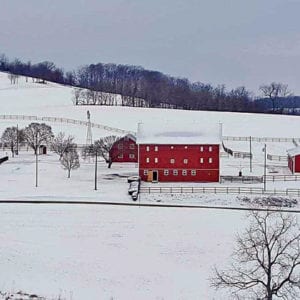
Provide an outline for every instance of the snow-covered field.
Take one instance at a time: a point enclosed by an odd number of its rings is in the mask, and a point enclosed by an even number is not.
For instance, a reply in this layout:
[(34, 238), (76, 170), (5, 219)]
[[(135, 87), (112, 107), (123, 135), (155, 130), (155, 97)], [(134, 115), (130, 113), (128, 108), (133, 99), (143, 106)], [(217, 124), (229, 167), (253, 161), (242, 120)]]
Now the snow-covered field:
[(139, 208), (91, 206), (81, 207), (63, 206), (2, 205), (0, 223), (1, 249), (0, 262), (1, 266), (0, 279), (2, 290), (23, 290), (40, 295), (52, 297), (60, 295), (66, 299), (128, 299), (132, 300), (149, 299), (219, 299), (221, 294), (217, 294), (210, 288), (208, 279), (211, 275), (212, 266), (221, 264), (229, 258), (233, 245), (233, 233), (238, 230), (244, 215), (237, 212), (228, 212), (180, 209)]
[[(2, 242), (0, 248), (0, 291), (14, 292), (21, 290), (50, 298), (61, 296), (66, 299), (78, 300), (87, 299), (231, 299), (227, 294), (213, 292), (208, 281), (213, 265), (226, 265), (232, 250), (235, 233), (246, 225), (244, 212), (195, 209), (91, 206), (10, 204), (0, 204), (0, 235)], [(39, 84), (20, 78), (18, 85), (11, 85), (6, 73), (0, 73), (0, 115), (26, 115), (44, 117), (62, 117), (86, 121), (86, 110), (91, 111), (91, 121), (97, 123), (136, 132), (138, 121), (153, 122), (159, 125), (168, 122), (188, 122), (196, 126), (206, 123), (223, 123), (223, 135), (232, 136), (281, 137), (299, 137), (300, 118), (295, 117), (214, 112), (205, 112), (117, 107), (72, 106), (73, 89), (51, 83)], [(98, 191), (94, 191), (94, 161), (81, 161), (81, 167), (71, 173), (70, 180), (59, 164), (58, 156), (52, 153), (39, 157), (39, 186), (35, 188), (35, 169), (34, 156), (31, 151), (21, 151), (19, 155), (0, 165), (0, 199), (21, 200), (82, 200), (124, 202), (132, 202), (128, 194), (126, 177), (137, 173), (136, 164), (113, 164), (109, 170), (103, 162), (99, 163)], [(232, 195), (173, 194), (165, 195), (144, 193), (139, 201), (153, 203), (176, 203), (233, 206), (249, 206), (239, 198)], [(253, 142), (253, 171), (250, 173), (249, 160), (227, 157), (221, 159), (222, 175), (237, 175), (240, 170), (245, 175), (262, 175), (264, 162), (263, 143)], [(87, 127), (69, 124), (50, 123), (55, 134), (61, 131), (74, 135), (77, 143), (85, 143)], [(267, 152), (274, 155), (286, 155), (286, 150), (294, 147), (292, 143), (267, 143)], [(290, 174), (285, 162), (268, 161), (268, 174)], [(297, 181), (268, 183), (268, 189), (300, 188)], [(6, 127), (18, 124), (20, 128), (28, 125), (30, 121), (0, 119), (0, 134)], [(236, 151), (249, 151), (249, 142), (226, 141), (226, 146)], [(93, 139), (113, 133), (99, 129), (93, 129)], [(208, 184), (208, 186), (241, 185), (236, 183)], [(250, 184), (261, 188), (263, 184)], [(0, 151), (0, 157), (7, 153)]]

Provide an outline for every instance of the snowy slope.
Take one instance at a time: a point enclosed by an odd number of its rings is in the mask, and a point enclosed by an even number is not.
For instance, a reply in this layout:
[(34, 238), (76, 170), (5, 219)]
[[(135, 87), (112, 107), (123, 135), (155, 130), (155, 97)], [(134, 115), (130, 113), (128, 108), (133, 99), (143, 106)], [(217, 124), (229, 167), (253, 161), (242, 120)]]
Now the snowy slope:
[[(73, 88), (62, 86), (57, 84), (49, 83), (45, 85), (31, 82), (26, 83), (24, 78), (20, 77), (18, 85), (11, 85), (6, 73), (0, 73), (0, 100), (1, 114), (13, 114), (30, 115), (54, 117), (63, 117), (82, 120), (86, 121), (86, 111), (90, 110), (92, 122), (98, 123), (131, 131), (137, 131), (137, 123), (143, 121), (155, 123), (157, 125), (166, 121), (195, 122), (200, 128), (201, 124), (215, 124), (221, 122), (223, 125), (223, 135), (238, 136), (249, 136), (290, 137), (300, 137), (299, 131), (300, 125), (300, 118), (293, 116), (287, 116), (256, 114), (223, 112), (192, 111), (157, 109), (152, 109), (121, 107), (89, 106), (73, 106), (72, 100), (73, 96)], [(76, 131), (80, 141), (84, 141), (86, 134), (85, 129), (79, 128), (73, 129), (74, 125), (55, 127), (56, 131), (69, 128), (75, 135)], [(95, 130), (95, 136), (109, 134)], [(1, 121), (0, 125), (3, 127), (7, 124)]]

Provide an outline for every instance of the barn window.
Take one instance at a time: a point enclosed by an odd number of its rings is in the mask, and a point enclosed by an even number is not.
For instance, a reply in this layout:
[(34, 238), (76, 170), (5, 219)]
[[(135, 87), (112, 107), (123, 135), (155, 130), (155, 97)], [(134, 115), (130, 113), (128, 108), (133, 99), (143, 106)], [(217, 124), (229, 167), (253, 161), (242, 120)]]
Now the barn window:
[(192, 176), (196, 176), (196, 170), (191, 170), (191, 174)]
[(135, 145), (134, 144), (130, 144), (129, 148), (131, 149), (135, 149)]
[(178, 170), (173, 170), (173, 175), (176, 176), (178, 175)]
[(172, 149), (174, 149), (174, 146), (169, 147)]
[(175, 159), (171, 158), (173, 159), (170, 159), (170, 163), (173, 164), (175, 163)]
[(134, 157), (135, 159), (135, 155), (133, 154), (129, 154), (129, 158), (133, 159)]
[(149, 152), (150, 151), (150, 147), (148, 146), (146, 146), (146, 151)]
[(211, 158), (209, 158), (209, 163), (212, 163), (213, 161), (213, 159)]
[(164, 170), (164, 175), (167, 176), (169, 175), (169, 170)]
[(144, 170), (144, 175), (148, 175), (148, 170)]
[(155, 163), (158, 163), (158, 158), (156, 158), (154, 159)]
[(118, 157), (119, 158), (123, 158), (123, 154), (119, 154)]
[(209, 146), (209, 152), (212, 152), (212, 146)]
[(188, 146), (185, 146), (184, 149), (188, 149)]
[(157, 152), (158, 150), (158, 146), (155, 146), (155, 147), (154, 151)]
[(200, 146), (200, 152), (203, 152), (204, 151), (204, 147), (202, 146)]
[(203, 158), (200, 158), (200, 163), (203, 164), (204, 160)]
[(184, 164), (188, 164), (188, 159), (184, 159), (183, 162)]
[(121, 143), (118, 144), (118, 149), (123, 149), (123, 144)]
[(146, 158), (146, 163), (149, 163), (150, 161), (149, 157)]
[(187, 175), (187, 170), (182, 170), (182, 175), (185, 176)]

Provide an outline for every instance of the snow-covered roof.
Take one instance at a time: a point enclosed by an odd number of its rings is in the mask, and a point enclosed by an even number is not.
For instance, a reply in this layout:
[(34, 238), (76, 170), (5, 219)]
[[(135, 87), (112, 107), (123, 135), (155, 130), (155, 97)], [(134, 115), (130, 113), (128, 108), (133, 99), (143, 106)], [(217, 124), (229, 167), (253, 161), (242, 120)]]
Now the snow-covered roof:
[(138, 123), (137, 140), (137, 144), (204, 144), (221, 144), (220, 124), (206, 124), (199, 122), (187, 123), (183, 123), (179, 121), (175, 123), (173, 122), (160, 122), (159, 124), (151, 123)]
[(287, 150), (288, 155), (294, 157), (292, 156), (300, 155), (300, 146)]

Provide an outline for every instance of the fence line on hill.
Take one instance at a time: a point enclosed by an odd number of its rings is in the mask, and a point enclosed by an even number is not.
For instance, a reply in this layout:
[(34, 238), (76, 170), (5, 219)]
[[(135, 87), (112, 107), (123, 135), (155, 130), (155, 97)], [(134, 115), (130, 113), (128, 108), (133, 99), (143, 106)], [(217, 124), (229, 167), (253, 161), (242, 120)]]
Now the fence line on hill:
[(157, 193), (180, 194), (186, 193), (217, 194), (240, 194), (263, 195), (267, 195), (288, 196), (293, 196), (300, 197), (300, 189), (272, 190), (264, 190), (263, 188), (253, 187), (248, 188), (244, 187), (143, 187), (143, 185), (140, 189), (140, 193), (145, 194)]
[[(78, 125), (83, 126), (88, 126), (88, 122), (86, 121), (77, 120), (73, 119), (57, 117), (42, 117), (23, 115), (0, 115), (0, 119), (5, 120), (16, 120), (37, 121), (41, 121), (48, 122), (61, 123)], [(135, 132), (125, 130), (118, 128), (113, 127), (95, 123), (91, 122), (91, 127), (101, 129), (108, 131), (113, 132), (124, 134), (129, 134), (127, 133), (135, 134)]]
[[(251, 137), (251, 141), (254, 142), (289, 142), (293, 143), (295, 140), (296, 144), (298, 142), (300, 142), (300, 138), (292, 138), (274, 137)], [(250, 141), (250, 137), (246, 137), (230, 136), (222, 136), (223, 140), (228, 141)]]

